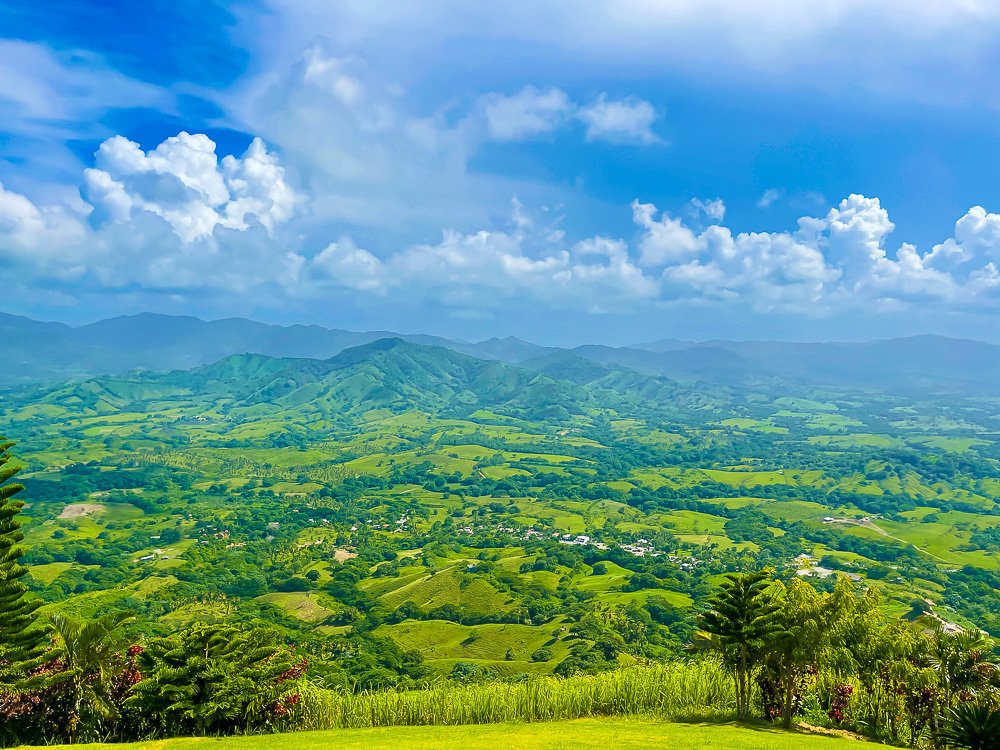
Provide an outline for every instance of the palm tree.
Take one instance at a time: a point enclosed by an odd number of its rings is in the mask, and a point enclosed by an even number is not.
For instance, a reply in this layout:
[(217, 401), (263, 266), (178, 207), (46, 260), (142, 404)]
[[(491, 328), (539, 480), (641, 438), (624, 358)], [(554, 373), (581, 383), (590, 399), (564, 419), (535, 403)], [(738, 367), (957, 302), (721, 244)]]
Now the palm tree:
[(932, 635), (929, 662), (937, 674), (942, 694), (943, 709), (951, 709), (957, 699), (971, 700), (977, 697), (982, 690), (988, 689), (1000, 670), (990, 637), (978, 630), (960, 630), (951, 634), (940, 628)]
[(777, 618), (780, 606), (770, 590), (773, 580), (769, 570), (738, 574), (727, 574), (727, 581), (721, 584), (721, 590), (710, 601), (711, 609), (700, 616), (700, 624), (713, 648), (720, 652), (723, 661), (732, 672), (736, 683), (737, 713), (739, 721), (746, 721), (748, 716), (751, 677), (758, 668), (770, 642), (783, 630)]
[(68, 685), (72, 701), (72, 707), (68, 722), (68, 728), (71, 739), (75, 742), (81, 729), (89, 729), (101, 719), (115, 716), (115, 707), (105, 698), (110, 676), (110, 666), (115, 655), (126, 647), (126, 643), (117, 631), (123, 623), (135, 616), (127, 610), (108, 614), (93, 620), (78, 619), (66, 614), (52, 614), (49, 619), (61, 643), (61, 659), (65, 666), (64, 682)]
[(940, 739), (952, 747), (967, 750), (1000, 750), (1000, 711), (983, 705), (962, 704), (958, 708), (947, 712), (949, 720), (940, 734)]

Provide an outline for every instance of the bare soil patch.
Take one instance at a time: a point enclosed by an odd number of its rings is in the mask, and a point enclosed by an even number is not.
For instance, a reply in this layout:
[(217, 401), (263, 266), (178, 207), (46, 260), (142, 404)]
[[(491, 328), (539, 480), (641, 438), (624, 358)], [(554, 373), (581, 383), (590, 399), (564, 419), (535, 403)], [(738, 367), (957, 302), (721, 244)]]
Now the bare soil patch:
[(59, 516), (60, 519), (75, 519), (94, 515), (105, 512), (105, 508), (103, 505), (94, 503), (78, 503), (65, 506)]

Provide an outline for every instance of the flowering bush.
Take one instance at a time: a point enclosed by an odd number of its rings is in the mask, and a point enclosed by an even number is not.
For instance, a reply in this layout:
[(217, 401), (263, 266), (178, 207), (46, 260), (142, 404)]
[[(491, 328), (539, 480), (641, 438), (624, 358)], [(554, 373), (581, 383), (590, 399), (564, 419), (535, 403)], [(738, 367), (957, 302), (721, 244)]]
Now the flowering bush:
[(841, 683), (837, 685), (832, 692), (831, 706), (828, 712), (828, 716), (838, 724), (844, 721), (850, 698), (854, 691), (853, 685)]
[[(0, 738), (6, 743), (42, 744), (71, 739), (72, 731), (80, 722), (71, 687), (71, 673), (64, 659), (57, 655), (28, 672), (25, 688), (17, 692), (0, 692)], [(94, 729), (103, 733), (113, 733), (122, 737), (135, 737), (136, 716), (125, 705), (128, 694), (141, 677), (137, 664), (137, 657), (142, 651), (142, 647), (134, 646), (126, 651), (113, 653), (102, 686), (98, 687), (100, 676), (96, 674), (87, 675), (84, 679), (99, 689), (108, 710)]]

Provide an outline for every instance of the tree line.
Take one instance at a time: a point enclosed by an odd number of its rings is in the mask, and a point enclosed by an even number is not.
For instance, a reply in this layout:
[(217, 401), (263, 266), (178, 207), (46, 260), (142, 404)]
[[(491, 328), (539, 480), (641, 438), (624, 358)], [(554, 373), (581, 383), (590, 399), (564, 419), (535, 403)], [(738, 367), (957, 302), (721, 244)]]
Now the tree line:
[(880, 604), (878, 589), (871, 587), (859, 597), (849, 579), (840, 578), (832, 591), (824, 594), (797, 577), (787, 585), (766, 571), (728, 574), (699, 620), (700, 629), (691, 647), (717, 653), (731, 673), (736, 689), (736, 710), (739, 721), (750, 720), (755, 704), (762, 717), (789, 727), (795, 716), (808, 712), (807, 702), (824, 711), (834, 725), (863, 729), (870, 737), (895, 744), (971, 748), (1000, 748), (1000, 662), (994, 641), (982, 630), (957, 628), (941, 622), (919, 627), (906, 620), (889, 618)]

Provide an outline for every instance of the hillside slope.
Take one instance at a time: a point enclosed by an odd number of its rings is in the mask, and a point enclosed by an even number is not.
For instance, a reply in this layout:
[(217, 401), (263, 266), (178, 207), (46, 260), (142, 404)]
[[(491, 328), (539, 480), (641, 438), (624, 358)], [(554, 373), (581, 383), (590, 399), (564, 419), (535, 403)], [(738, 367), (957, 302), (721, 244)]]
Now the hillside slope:
[(344, 414), (380, 409), (398, 411), (414, 408), (432, 412), (453, 409), (503, 406), (514, 411), (541, 415), (552, 404), (559, 403), (564, 410), (578, 408), (583, 396), (572, 388), (549, 377), (492, 360), (482, 360), (440, 347), (416, 345), (394, 337), (347, 349), (327, 360), (269, 358), (261, 355), (236, 355), (189, 373), (174, 373), (167, 377), (204, 393), (216, 391), (222, 396), (233, 395), (245, 405), (265, 404), (280, 409), (305, 409), (324, 414)]

